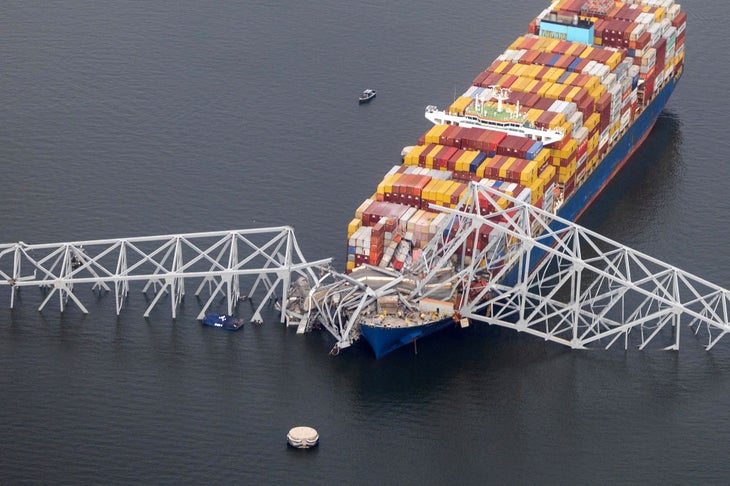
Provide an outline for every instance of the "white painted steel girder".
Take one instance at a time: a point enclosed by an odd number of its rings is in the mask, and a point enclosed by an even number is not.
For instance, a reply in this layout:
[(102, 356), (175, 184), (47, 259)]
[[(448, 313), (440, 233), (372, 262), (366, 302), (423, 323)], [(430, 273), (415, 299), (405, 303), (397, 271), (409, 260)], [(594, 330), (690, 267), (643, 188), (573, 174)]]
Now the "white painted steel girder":
[[(691, 274), (491, 188), (472, 182), (456, 210), (431, 205), (433, 209), (451, 214), (417, 259), (400, 272), (392, 271), (391, 283), (375, 289), (348, 276), (331, 271), (311, 286), (306, 314), (300, 322), (300, 333), (318, 322), (335, 337), (337, 343), (333, 352), (346, 347), (359, 338), (359, 322), (362, 311), (383, 295), (396, 294), (395, 287), (406, 282), (416, 282), (403, 304), (412, 304), (446, 288), (453, 288), (451, 296), (460, 317), (509, 328), (574, 348), (610, 347), (621, 340), (626, 349), (630, 344), (642, 349), (653, 342), (666, 349), (679, 349), (682, 323), (704, 338), (708, 350), (730, 331), (729, 291)], [(509, 208), (482, 216), (481, 203), (497, 209), (500, 198), (507, 198), (512, 204)], [(490, 235), (480, 243), (479, 230)]]
[[(680, 324), (685, 324), (706, 339), (706, 348), (711, 349), (730, 329), (730, 291), (573, 223), (487, 187), (472, 183), (462, 202), (468, 207), (461, 210), (437, 208), (454, 216), (449, 224), (457, 230), (437, 235), (423, 252), (422, 259), (413, 265), (413, 270), (422, 274), (421, 284), (411, 293), (413, 298), (424, 295), (423, 289), (438, 268), (455, 259), (463, 263), (452, 276), (462, 292), (459, 311), (463, 317), (511, 328), (574, 348), (610, 347), (623, 338), (624, 347), (634, 344), (643, 350), (650, 343), (662, 342), (664, 349), (680, 349)], [(464, 242), (481, 227), (487, 225), (496, 236), (481, 250), (475, 241), (468, 256)], [(507, 198), (515, 206), (483, 217), (479, 215), (479, 195), (495, 206), (499, 198)]]
[[(15, 295), (20, 287), (36, 287), (49, 289), (48, 294), (37, 310), (42, 311), (53, 296), (58, 294), (61, 313), (70, 299), (86, 314), (86, 309), (78, 298), (78, 285), (90, 284), (93, 291), (114, 292), (116, 311), (119, 315), (133, 282), (144, 282), (143, 292), (153, 289), (154, 296), (144, 315), (148, 317), (153, 307), (164, 297), (169, 297), (173, 320), (186, 292), (185, 282), (200, 282), (194, 295), (199, 296), (207, 286), (209, 296), (197, 317), (201, 320), (216, 297), (226, 299), (228, 315), (232, 313), (240, 298), (252, 298), (260, 285), (266, 293), (254, 313), (251, 321), (262, 321), (261, 312), (267, 301), (281, 299), (281, 322), (285, 320), (287, 296), (293, 273), (315, 279), (313, 268), (328, 264), (331, 258), (309, 263), (304, 258), (290, 226), (170, 235), (41, 244), (12, 243), (0, 245), (0, 287), (10, 288), (10, 308), (15, 306)], [(242, 279), (255, 279), (246, 294), (241, 289)], [(281, 283), (281, 295), (275, 293)]]

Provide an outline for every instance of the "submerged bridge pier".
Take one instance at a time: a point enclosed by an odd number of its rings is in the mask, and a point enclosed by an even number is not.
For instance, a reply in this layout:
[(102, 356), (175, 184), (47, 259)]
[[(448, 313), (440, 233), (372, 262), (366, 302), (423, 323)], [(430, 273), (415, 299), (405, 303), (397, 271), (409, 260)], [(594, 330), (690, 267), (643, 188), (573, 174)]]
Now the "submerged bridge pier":
[[(167, 295), (173, 320), (190, 284), (197, 284), (194, 296), (208, 295), (197, 318), (201, 320), (216, 298), (226, 299), (227, 314), (232, 314), (237, 301), (251, 299), (260, 287), (266, 293), (253, 314), (252, 321), (262, 321), (261, 312), (268, 300), (281, 301), (281, 322), (285, 321), (289, 287), (293, 277), (316, 278), (315, 268), (329, 263), (330, 259), (306, 262), (290, 226), (276, 227), (198, 233), (42, 244), (13, 243), (0, 245), (0, 296), (4, 286), (10, 292), (10, 307), (14, 308), (17, 291), (25, 287), (45, 288), (49, 291), (37, 310), (42, 312), (53, 297), (57, 297), (61, 313), (71, 301), (84, 313), (89, 313), (79, 297), (78, 288), (85, 286), (102, 293), (114, 293), (117, 315), (121, 312), (133, 282), (144, 283), (143, 292), (153, 291), (154, 296), (143, 316), (148, 317), (152, 309)], [(241, 288), (245, 282), (251, 284), (247, 289)]]

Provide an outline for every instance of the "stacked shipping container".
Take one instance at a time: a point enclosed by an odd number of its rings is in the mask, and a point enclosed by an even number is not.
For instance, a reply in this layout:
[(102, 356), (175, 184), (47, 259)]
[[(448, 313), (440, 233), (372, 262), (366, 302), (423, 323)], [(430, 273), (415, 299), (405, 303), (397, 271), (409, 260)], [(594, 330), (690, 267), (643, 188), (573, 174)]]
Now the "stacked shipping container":
[[(509, 88), (510, 96), (502, 111), (529, 128), (561, 130), (563, 138), (547, 147), (535, 140), (496, 129), (474, 128), (445, 124), (432, 126), (404, 157), (403, 165), (392, 168), (378, 186), (376, 194), (361, 205), (348, 229), (348, 271), (363, 263), (400, 268), (432, 239), (445, 216), (430, 211), (430, 204), (456, 208), (470, 181), (478, 182), (552, 212), (597, 168), (607, 152), (668, 79), (683, 70), (686, 15), (672, 0), (648, 0), (619, 2), (612, 0), (559, 0), (531, 23), (527, 34), (519, 37), (491, 64), (474, 78), (472, 85), (445, 111), (450, 114), (466, 116), (474, 113), (476, 103), (496, 110), (498, 102), (484, 98), (490, 86)], [(496, 206), (482, 205), (482, 213), (509, 208), (508, 200), (500, 199)], [(489, 241), (489, 230), (473, 236), (481, 245)], [(593, 40), (592, 44), (570, 40), (587, 36)]]

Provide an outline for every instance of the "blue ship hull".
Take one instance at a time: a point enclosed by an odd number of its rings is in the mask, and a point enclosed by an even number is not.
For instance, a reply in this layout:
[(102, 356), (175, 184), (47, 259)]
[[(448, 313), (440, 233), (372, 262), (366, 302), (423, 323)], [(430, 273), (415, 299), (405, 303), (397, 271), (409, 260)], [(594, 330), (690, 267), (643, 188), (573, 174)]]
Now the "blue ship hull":
[(360, 328), (361, 332), (372, 348), (377, 359), (383, 356), (418, 339), (442, 330), (454, 324), (453, 318), (447, 318), (442, 320), (431, 322), (427, 324), (402, 328), (387, 328), (374, 326), (365, 324), (361, 324)]
[[(661, 91), (657, 92), (653, 100), (627, 130), (584, 183), (580, 185), (570, 197), (564, 201), (558, 212), (558, 216), (571, 221), (577, 220), (618, 172), (647, 137), (675, 88), (677, 78), (671, 77)], [(372, 348), (377, 359), (419, 338), (424, 337), (446, 328), (455, 322), (450, 318), (421, 326), (404, 328), (390, 328), (361, 325), (361, 332)], [(539, 262), (545, 252), (541, 250), (534, 250), (530, 259), (533, 268)], [(511, 285), (517, 281), (516, 269), (505, 278), (505, 284)]]

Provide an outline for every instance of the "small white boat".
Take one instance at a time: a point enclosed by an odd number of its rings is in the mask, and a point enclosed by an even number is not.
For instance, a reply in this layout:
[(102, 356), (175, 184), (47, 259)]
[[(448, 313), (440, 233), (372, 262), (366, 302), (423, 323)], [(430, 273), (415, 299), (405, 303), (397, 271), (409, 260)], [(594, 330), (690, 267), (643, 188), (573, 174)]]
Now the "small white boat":
[(365, 89), (359, 97), (359, 100), (358, 100), (360, 104), (368, 102), (373, 99), (376, 95), (376, 91), (372, 89)]

